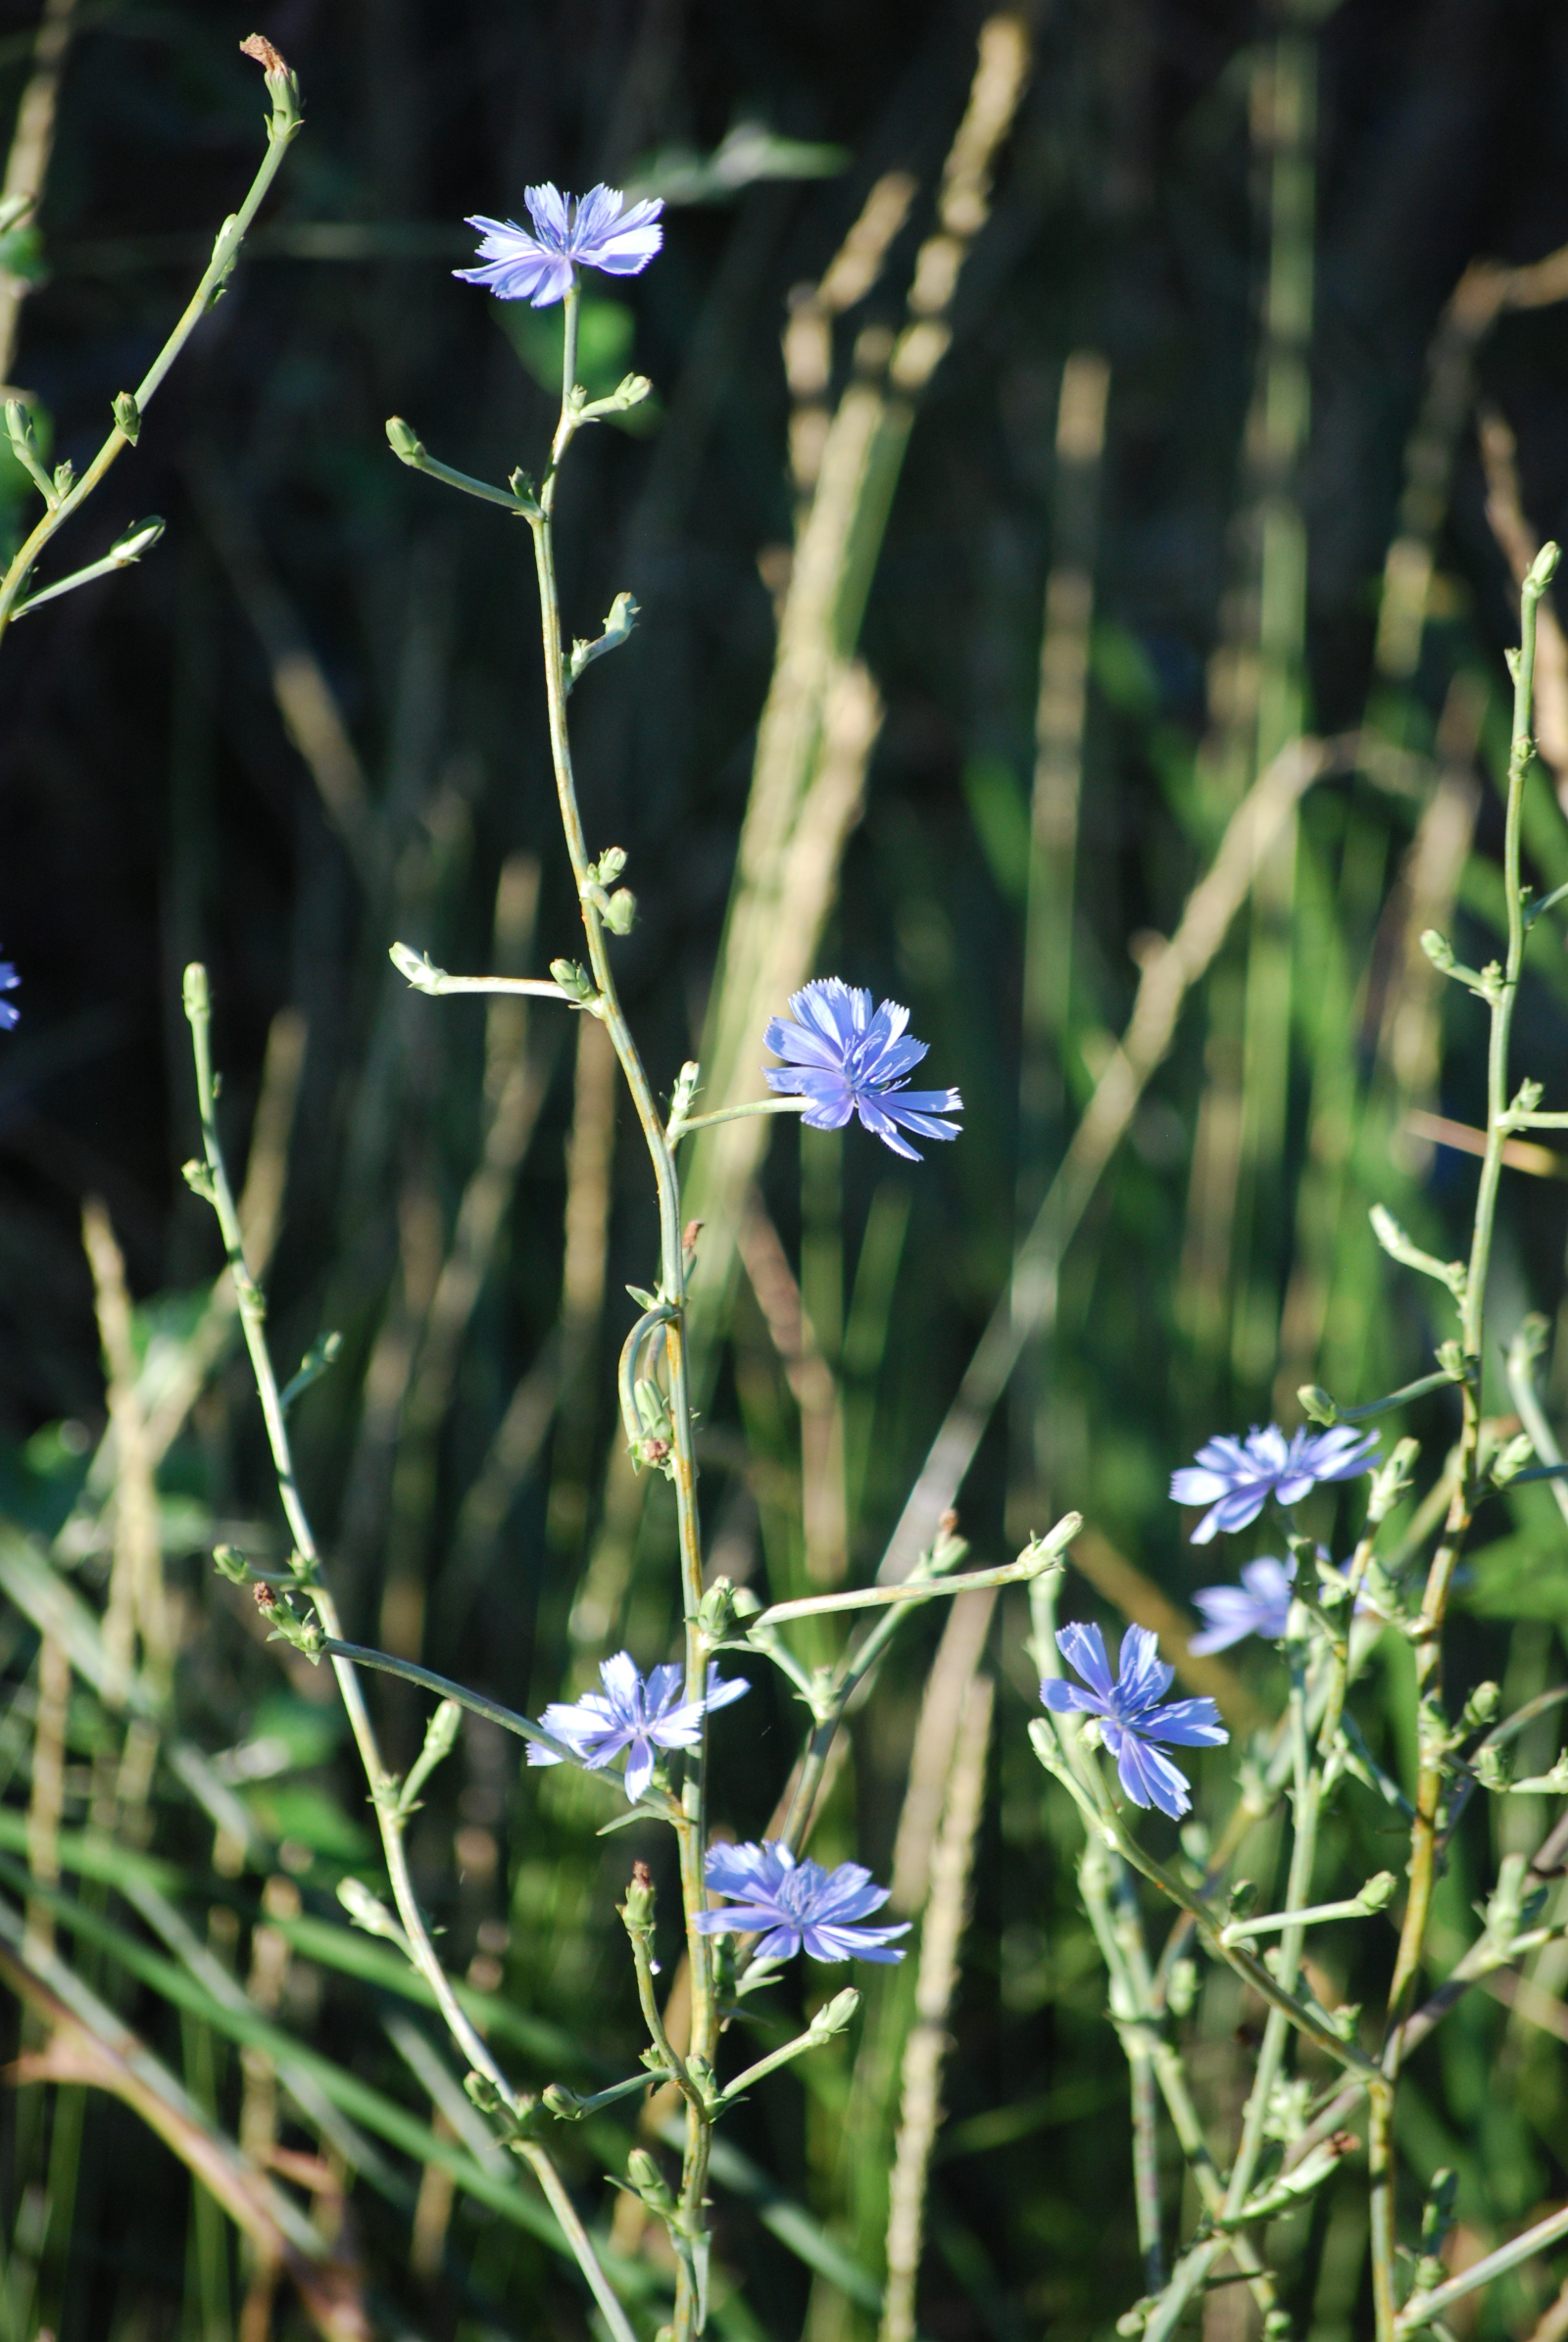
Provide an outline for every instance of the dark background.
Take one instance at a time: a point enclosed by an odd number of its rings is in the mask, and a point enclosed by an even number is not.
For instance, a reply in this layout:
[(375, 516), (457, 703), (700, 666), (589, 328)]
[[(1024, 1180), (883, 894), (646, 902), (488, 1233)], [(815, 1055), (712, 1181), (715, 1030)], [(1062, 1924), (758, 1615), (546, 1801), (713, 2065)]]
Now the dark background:
[[(196, 1144), (178, 971), (201, 956), (213, 971), (226, 1123), (241, 1146), (270, 1022), (297, 1007), (310, 1035), (270, 1319), (276, 1356), (296, 1357), (328, 1322), (345, 1332), (344, 1364), (301, 1416), (306, 1481), (328, 1552), (342, 1546), (353, 1628), (373, 1634), (390, 1506), (390, 1466), (367, 1445), (364, 1377), (398, 1305), (410, 1211), (451, 1213), (473, 1158), (480, 1011), (409, 999), (384, 958), (395, 935), (460, 969), (485, 963), (498, 871), (520, 851), (543, 872), (535, 968), (572, 950), (576, 914), (557, 823), (539, 684), (535, 588), (520, 530), (399, 467), (385, 418), (407, 416), (433, 453), (502, 479), (539, 463), (552, 400), (519, 364), (495, 304), (449, 273), (470, 253), (466, 214), (520, 217), (525, 185), (619, 182), (654, 149), (710, 149), (741, 119), (844, 151), (834, 174), (672, 211), (657, 266), (612, 290), (635, 317), (629, 362), (659, 387), (658, 427), (585, 443), (562, 497), (562, 587), (568, 630), (586, 633), (629, 586), (645, 610), (632, 644), (573, 703), (583, 805), (594, 840), (630, 854), (641, 909), (623, 983), (658, 1088), (696, 1048), (767, 682), (773, 621), (766, 553), (789, 541), (788, 403), (777, 348), (790, 288), (818, 275), (882, 171), (915, 171), (923, 189), (869, 313), (894, 319), (960, 111), (980, 15), (965, 5), (300, 0), (266, 17), (305, 90), (306, 129), (217, 314), (52, 561), (92, 558), (134, 516), (169, 523), (136, 569), (23, 621), (0, 657), (0, 938), (24, 978), (15, 1035), (0, 1041), (0, 1421), (18, 1505), (42, 1503), (27, 1440), (62, 1418), (97, 1433), (104, 1388), (79, 1241), (84, 1196), (107, 1199), (139, 1299), (189, 1291), (217, 1266), (211, 1221), (178, 1166)], [(1037, 14), (1036, 66), (962, 285), (955, 343), (920, 412), (867, 611), (862, 649), (888, 708), (822, 966), (909, 1002), (933, 1079), (962, 1084), (965, 1139), (907, 1176), (911, 1208), (855, 1566), (869, 1570), (1006, 1272), (1013, 1229), (1021, 919), (1008, 872), (970, 816), (976, 762), (1001, 763), (1022, 813), (1052, 542), (1053, 430), (1063, 359), (1083, 346), (1111, 364), (1074, 1011), (1083, 1027), (1120, 1030), (1138, 974), (1129, 940), (1169, 929), (1201, 862), (1193, 767), (1222, 604), (1245, 561), (1243, 428), (1254, 390), (1267, 222), (1249, 130), (1250, 63), (1277, 21), (1265, 9), (1058, 0)], [(1309, 721), (1353, 728), (1368, 704), (1379, 583), (1439, 312), (1468, 262), (1532, 262), (1568, 240), (1568, 14), (1528, 0), (1355, 0), (1320, 12), (1316, 289), (1311, 428), (1298, 483), (1309, 533)], [(921, 2330), (942, 2337), (1102, 2332), (1139, 2290), (1114, 2038), (1077, 1912), (1063, 1817), (1045, 1819), (1041, 1783), (1022, 1740), (1031, 1693), (1019, 1619), (1004, 1614), (1001, 1779), (989, 1809), (951, 2099), (959, 2137), (999, 2105), (1037, 2111), (937, 2168)], [(236, 53), (254, 20), (225, 2), (89, 13), (68, 73), (42, 222), (48, 273), (26, 303), (17, 384), (82, 466), (109, 419), (110, 399), (141, 374), (261, 150), (261, 78)], [(1193, 1016), (1070, 1285), (1057, 1367), (1086, 1427), (1062, 1466), (1062, 1502), (1082, 1503), (1173, 1595), (1218, 1572), (1195, 1570), (1164, 1476), (1214, 1430), (1243, 1428), (1268, 1392), (1194, 1367), (1171, 1296), (1202, 1074), (1201, 1015)], [(442, 1431), (438, 1546), (517, 1380), (556, 1319), (571, 1051), (563, 1047)], [(631, 2037), (604, 1875), (581, 1857), (587, 1916), (540, 1916), (537, 1885), (582, 1819), (536, 1809), (508, 1757), (471, 1750), (466, 1812), (511, 1833), (490, 1900), (511, 1914), (510, 1990), (568, 2023)], [(531, 1713), (561, 1689), (561, 1637), (581, 1553), (546, 1539), (547, 1468), (521, 1493), (493, 1567), (441, 1660)], [(1473, 434), (1462, 435), (1427, 654), (1388, 728), (1420, 750), (1450, 675), (1473, 664), (1499, 690), (1513, 593), (1486, 518)], [(1563, 526), (1568, 496), (1568, 317), (1560, 307), (1503, 318), (1477, 362), (1519, 440), (1523, 503), (1539, 536)], [(257, 592), (326, 674), (377, 809), (389, 876), (368, 886), (281, 721), (256, 623)], [(917, 1688), (934, 1636), (914, 1637), (838, 1823), (843, 1851), (886, 1863)], [(224, 1377), (178, 1468), (218, 1518), (266, 1511), (266, 1471), (242, 1374)], [(129, 2206), (101, 2188), (105, 2270), (79, 2332), (175, 2331), (178, 2251), (139, 2277), (115, 2238)], [(609, 1376), (622, 1286), (651, 1275), (652, 1205), (624, 1116), (591, 1488), (612, 1434)], [(746, 2117), (746, 2142), (828, 2215), (832, 2092)], [(214, 1744), (238, 1736), (274, 1677), (235, 1631), (188, 1678), (193, 1725)], [(1535, 1302), (1559, 1299), (1561, 1191), (1514, 1183), (1509, 1258)], [(756, 2273), (752, 2312), (769, 2333), (792, 2332), (806, 2302), (801, 2269), (743, 2221), (723, 2249)], [(1295, 1069), (1289, 1160), (1259, 1245), (1282, 1292), (1305, 1147), (1310, 1049)], [(731, 1815), (754, 1830), (778, 1791), (796, 1726), (776, 1695)], [(1562, 2192), (1563, 2122), (1552, 2093), (1517, 2151), (1519, 2210)], [(964, 1499), (964, 1526), (995, 1559), (1008, 1455), (998, 1430)], [(1461, 1158), (1440, 1155), (1422, 1209), (1457, 1249), (1473, 1187)], [(1522, 1019), (1533, 1071), (1561, 1080), (1561, 989), (1542, 985)], [(851, 1256), (889, 1160), (855, 1133), (843, 1159)], [(1480, 1036), (1455, 1015), (1444, 1109), (1475, 1120)], [(1370, 1347), (1377, 1364), (1420, 1370), (1419, 1312), (1406, 1299)], [(796, 1141), (773, 1149), (768, 1198), (792, 1246), (800, 1222)], [(424, 1860), (465, 1957), (486, 1894), (436, 1884), (438, 1820)], [(664, 1655), (668, 1586), (644, 1593), (629, 1630), (644, 1663)], [(20, 90), (33, 11), (0, 8), (0, 72)], [(1480, 2158), (1485, 2122), (1450, 2073), (1433, 2091)], [(1335, 868), (1348, 785), (1325, 792), (1312, 834)], [(1509, 1664), (1504, 1626), (1472, 1628), (1474, 1675)], [(181, 2176), (156, 2157), (157, 2220), (177, 2238)], [(502, 2283), (517, 2331), (537, 2331), (521, 2264)], [(1386, 807), (1386, 887), (1411, 816)], [(712, 1428), (732, 1433), (744, 1412), (726, 1373)], [(539, 1952), (542, 1935), (593, 1947), (580, 1966)], [(371, 2213), (371, 2249), (396, 2273), (398, 2240)], [(216, 1599), (194, 1562), (183, 1579), (195, 1615)], [(556, 2328), (578, 2330), (574, 2298), (553, 2300)]]

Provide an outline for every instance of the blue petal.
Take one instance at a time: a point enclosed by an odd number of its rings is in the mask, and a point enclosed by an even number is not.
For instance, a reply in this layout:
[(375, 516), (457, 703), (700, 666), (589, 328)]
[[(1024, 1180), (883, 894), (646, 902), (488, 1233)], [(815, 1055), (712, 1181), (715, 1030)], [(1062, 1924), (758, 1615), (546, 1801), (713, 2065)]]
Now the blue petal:
[(1177, 1821), (1191, 1808), (1190, 1786), (1178, 1768), (1129, 1732), (1123, 1732), (1117, 1758), (1118, 1776), (1126, 1795), (1143, 1808), (1154, 1807)]
[(1054, 1713), (1102, 1713), (1106, 1703), (1081, 1685), (1069, 1683), (1061, 1679), (1048, 1679), (1042, 1680), (1041, 1694), (1044, 1705)]
[(1090, 1685), (1102, 1701), (1109, 1703), (1113, 1696), (1114, 1686), (1102, 1632), (1098, 1624), (1073, 1622), (1056, 1633), (1056, 1643), (1063, 1657)]
[(558, 255), (564, 255), (568, 248), (570, 225), (566, 199), (552, 182), (525, 188), (524, 201), (540, 240), (546, 249)]
[(923, 1159), (917, 1150), (901, 1138), (892, 1119), (864, 1095), (855, 1097), (855, 1108), (863, 1127), (869, 1132), (878, 1137), (897, 1154), (906, 1160), (919, 1161)]
[(635, 1802), (644, 1794), (652, 1780), (655, 1758), (653, 1745), (647, 1737), (639, 1736), (631, 1741), (624, 1776), (625, 1792), (629, 1801)]
[(1228, 1741), (1229, 1733), (1220, 1723), (1217, 1709), (1212, 1699), (1200, 1697), (1176, 1702), (1140, 1716), (1136, 1729), (1144, 1736), (1169, 1744), (1196, 1745), (1219, 1745)]

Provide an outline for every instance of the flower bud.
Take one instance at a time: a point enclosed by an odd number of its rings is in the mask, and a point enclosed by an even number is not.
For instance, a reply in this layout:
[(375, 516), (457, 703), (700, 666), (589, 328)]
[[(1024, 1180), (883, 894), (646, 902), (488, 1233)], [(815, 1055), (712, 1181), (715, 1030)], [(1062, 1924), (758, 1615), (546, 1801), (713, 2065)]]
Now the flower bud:
[(578, 963), (563, 958), (551, 960), (549, 972), (555, 983), (573, 1000), (586, 1005), (597, 999), (596, 989), (587, 971)]
[(641, 1933), (651, 1929), (655, 1915), (656, 1893), (651, 1872), (646, 1862), (639, 1860), (633, 1863), (631, 1881), (621, 1911), (628, 1932)]
[(407, 464), (416, 467), (423, 463), (425, 455), (424, 447), (412, 427), (400, 417), (395, 416), (388, 419), (385, 426), (388, 443), (395, 456)]
[(653, 2155), (645, 2149), (635, 2147), (628, 2156), (627, 2172), (630, 2185), (650, 2208), (661, 2215), (670, 2215), (676, 2210), (675, 2200)]

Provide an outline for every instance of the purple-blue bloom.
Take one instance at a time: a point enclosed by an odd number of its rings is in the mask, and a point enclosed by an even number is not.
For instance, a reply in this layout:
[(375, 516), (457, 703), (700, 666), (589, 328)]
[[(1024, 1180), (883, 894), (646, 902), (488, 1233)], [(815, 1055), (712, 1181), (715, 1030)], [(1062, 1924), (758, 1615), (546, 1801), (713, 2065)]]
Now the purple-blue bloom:
[(1181, 1819), (1192, 1803), (1184, 1774), (1151, 1744), (1218, 1745), (1229, 1740), (1213, 1700), (1202, 1696), (1160, 1705), (1174, 1678), (1173, 1668), (1157, 1659), (1157, 1636), (1149, 1629), (1129, 1626), (1120, 1646), (1118, 1680), (1113, 1681), (1099, 1625), (1072, 1624), (1057, 1632), (1057, 1647), (1089, 1688), (1048, 1677), (1041, 1684), (1042, 1702), (1054, 1713), (1083, 1712), (1098, 1717), (1104, 1745), (1116, 1761), (1122, 1788), (1136, 1805), (1156, 1807), (1172, 1819)]
[(939, 1118), (963, 1109), (958, 1090), (908, 1091), (906, 1074), (927, 1054), (927, 1045), (906, 1036), (908, 1009), (885, 1000), (872, 1014), (870, 994), (835, 979), (815, 980), (790, 999), (791, 1017), (769, 1020), (763, 1045), (787, 1062), (763, 1069), (772, 1091), (809, 1098), (802, 1119), (808, 1128), (838, 1130), (857, 1112), (863, 1126), (906, 1159), (923, 1159), (900, 1134), (901, 1128), (930, 1140), (950, 1140), (959, 1135), (957, 1125)]
[[(14, 965), (8, 961), (0, 960), (0, 996), (18, 989), (21, 983), (21, 979)], [(20, 1009), (4, 998), (0, 998), (0, 1031), (14, 1028), (20, 1019)]]
[(657, 223), (663, 207), (660, 198), (628, 204), (622, 192), (600, 183), (576, 200), (566, 197), (551, 183), (527, 188), (523, 197), (533, 224), (533, 234), (512, 221), (472, 215), (466, 223), (481, 231), (478, 267), (453, 272), (462, 280), (489, 286), (500, 300), (528, 299), (536, 309), (562, 300), (571, 288), (577, 267), (590, 267), (617, 276), (641, 272), (662, 248), (662, 230)]
[(829, 1871), (810, 1859), (799, 1859), (782, 1842), (766, 1842), (713, 1847), (706, 1857), (705, 1879), (710, 1889), (732, 1899), (730, 1908), (700, 1913), (695, 1924), (703, 1933), (761, 1934), (759, 1957), (790, 1958), (803, 1948), (814, 1960), (833, 1963), (855, 1957), (880, 1963), (900, 1962), (905, 1953), (887, 1947), (908, 1930), (908, 1924), (869, 1927), (855, 1925), (887, 1902), (890, 1889), (876, 1886), (864, 1867), (847, 1861)]
[(1240, 1586), (1217, 1586), (1197, 1590), (1192, 1598), (1207, 1622), (1202, 1632), (1189, 1639), (1189, 1649), (1200, 1656), (1222, 1650), (1253, 1634), (1274, 1642), (1285, 1637), (1298, 1560), (1261, 1556), (1242, 1568)]
[[(649, 1786), (658, 1750), (692, 1747), (699, 1741), (703, 1716), (744, 1695), (751, 1687), (745, 1679), (722, 1681), (710, 1664), (705, 1697), (689, 1703), (683, 1701), (684, 1670), (673, 1662), (656, 1666), (645, 1681), (628, 1652), (622, 1651), (600, 1665), (604, 1691), (590, 1691), (573, 1703), (551, 1703), (541, 1718), (543, 1729), (572, 1749), (586, 1770), (604, 1769), (622, 1748), (628, 1751), (623, 1781), (628, 1799), (635, 1802)], [(529, 1765), (554, 1765), (564, 1759), (530, 1741), (526, 1755)]]
[(1192, 1535), (1192, 1543), (1209, 1542), (1218, 1532), (1241, 1529), (1254, 1520), (1271, 1494), (1285, 1507), (1299, 1501), (1316, 1484), (1347, 1480), (1367, 1471), (1376, 1452), (1377, 1435), (1359, 1437), (1353, 1428), (1344, 1425), (1312, 1433), (1301, 1427), (1288, 1439), (1276, 1425), (1253, 1427), (1244, 1440), (1227, 1436), (1213, 1439), (1198, 1451), (1196, 1464), (1173, 1473), (1169, 1493), (1179, 1504), (1211, 1506)]

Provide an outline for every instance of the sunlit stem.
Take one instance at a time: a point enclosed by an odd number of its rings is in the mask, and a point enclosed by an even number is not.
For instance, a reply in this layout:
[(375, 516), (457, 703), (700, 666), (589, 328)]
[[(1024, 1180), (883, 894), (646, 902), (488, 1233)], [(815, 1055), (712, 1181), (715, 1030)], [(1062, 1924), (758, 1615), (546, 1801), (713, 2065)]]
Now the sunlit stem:
[(1007, 1566), (933, 1581), (908, 1580), (886, 1586), (874, 1586), (826, 1596), (803, 1597), (771, 1606), (751, 1623), (753, 1634), (793, 1620), (926, 1600), (1030, 1581), (1054, 1565), (1056, 1557), (1082, 1527), (1081, 1515), (1069, 1514), (1053, 1530), (1049, 1537)]
[[(333, 1599), (320, 1580), (318, 1551), (298, 1488), (280, 1393), (265, 1337), (265, 1301), (246, 1265), (239, 1220), (218, 1133), (211, 1049), (210, 992), (205, 968), (195, 963), (185, 970), (183, 999), (192, 1033), (205, 1175), (202, 1187), (217, 1215), (270, 1449), (279, 1494), (298, 1559), (298, 1586), (314, 1605), (324, 1635), (340, 1640), (341, 1626)], [(331, 1661), (370, 1792), (397, 1913), (416, 1968), (429, 1985), (454, 2041), (471, 2070), (485, 2077), (516, 2121), (525, 2118), (528, 2105), (512, 2086), (464, 2010), (434, 1949), (416, 1897), (407, 1860), (399, 1786), (383, 1760), (354, 1665), (335, 1655)], [(523, 2141), (519, 2150), (533, 2169), (616, 2341), (637, 2342), (545, 2149)]]
[[(239, 249), (302, 122), (294, 100), (278, 86), (272, 88), (273, 110), (268, 128), (268, 149), (240, 208), (220, 229), (209, 264), (184, 311), (132, 396), (138, 417), (145, 412), (233, 268)], [(52, 538), (94, 492), (132, 437), (117, 423), (78, 481), (39, 519), (0, 579), (0, 636), (11, 622), (32, 567)]]
[[(679, 1188), (664, 1125), (618, 998), (578, 803), (567, 720), (567, 679), (554, 553), (553, 517), (562, 463), (582, 415), (575, 383), (579, 294), (574, 281), (564, 302), (562, 412), (552, 446), (552, 469), (541, 487), (538, 513), (529, 517), (535, 552), (551, 747), (561, 817), (577, 891), (600, 1014), (612, 1043), (647, 1145), (658, 1192), (661, 1246), (661, 1299), (670, 1312), (664, 1330), (685, 1643), (687, 1700), (704, 1696), (707, 1656), (697, 1620), (703, 1592), (703, 1567), (684, 1317), (685, 1278)], [(706, 1720), (703, 1743), (688, 1751), (677, 1834), (692, 1999), (692, 2057), (711, 2066), (717, 2045), (718, 2023), (712, 1988), (710, 1945), (695, 1922), (707, 1905), (702, 1864), (706, 1839)], [(704, 2233), (710, 2120), (699, 2097), (688, 2096), (686, 2144), (680, 2195), (680, 2226), (694, 2240)], [(672, 2342), (689, 2342), (700, 2326), (700, 2310), (691, 2266), (680, 2258)]]
[[(1443, 1537), (1428, 1573), (1416, 1647), (1418, 1714), (1424, 1719), (1441, 1717), (1443, 1630), (1451, 1583), (1480, 1494), (1481, 1364), (1484, 1353), (1484, 1316), (1503, 1150), (1507, 1134), (1509, 1044), (1526, 942), (1525, 899), (1519, 874), (1524, 789), (1535, 752), (1531, 732), (1538, 607), (1557, 564), (1557, 547), (1547, 544), (1531, 567), (1521, 594), (1521, 640), (1513, 664), (1514, 702), (1506, 801), (1503, 862), (1507, 946), (1502, 979), (1490, 993), (1487, 1130), (1461, 1316), (1461, 1352), (1472, 1370), (1464, 1385), (1459, 1472)], [(1402, 2024), (1418, 1975), (1432, 1898), (1446, 1749), (1430, 1725), (1423, 1730), (1409, 1870), (1409, 1891), (1389, 1997), (1383, 2086), (1370, 2092), (1371, 2234), (1377, 2342), (1392, 2342), (1395, 2329), (1395, 2163), (1393, 2098), (1398, 2071)]]
[(747, 1117), (807, 1111), (813, 1101), (808, 1097), (777, 1096), (730, 1107), (670, 1120), (668, 1142), (672, 1147), (689, 1132)]

